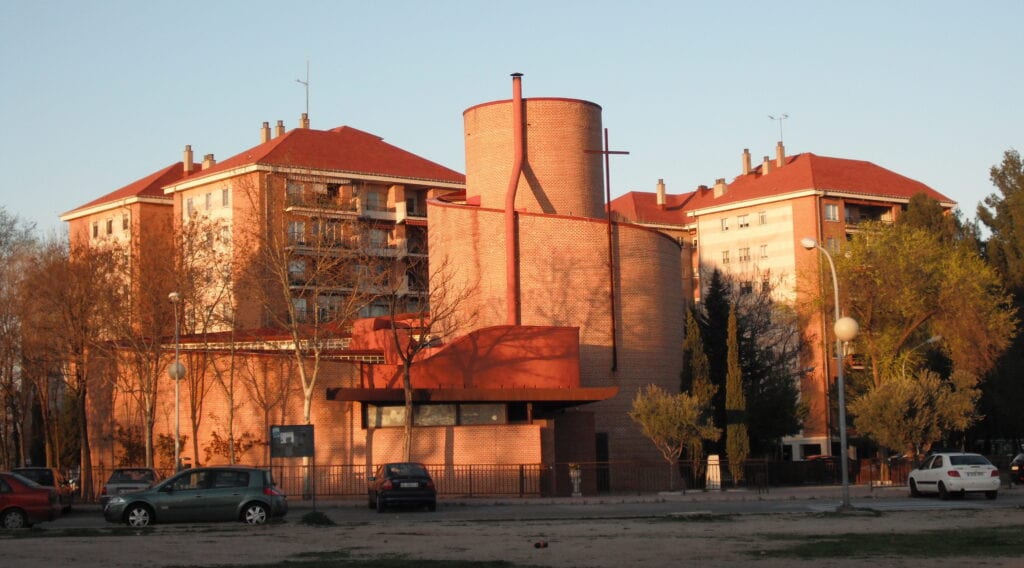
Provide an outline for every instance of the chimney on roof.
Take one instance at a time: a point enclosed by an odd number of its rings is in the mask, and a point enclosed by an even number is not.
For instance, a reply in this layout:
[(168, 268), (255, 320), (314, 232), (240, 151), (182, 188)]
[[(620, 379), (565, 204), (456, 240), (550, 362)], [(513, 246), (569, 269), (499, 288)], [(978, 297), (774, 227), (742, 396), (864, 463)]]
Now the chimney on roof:
[(275, 129), (275, 138), (281, 136), (285, 133), (285, 129), (284, 125), (283, 120), (278, 120)]
[(665, 185), (662, 178), (658, 180), (656, 187), (656, 202), (659, 208), (664, 210), (666, 202), (665, 189)]
[(785, 149), (782, 141), (778, 141), (776, 148), (776, 167), (780, 168), (785, 165)]
[(213, 154), (205, 154), (202, 164), (202, 170), (208, 169), (217, 163)]
[(309, 129), (310, 125), (309, 122), (308, 113), (302, 113), (299, 122), (299, 128), (305, 129)]
[(183, 170), (186, 175), (191, 173), (194, 169), (193, 158), (193, 154), (192, 150), (191, 145), (186, 145), (184, 149), (183, 156)]
[(719, 178), (715, 180), (714, 193), (714, 198), (718, 198), (727, 193), (728, 187), (725, 181), (725, 178)]
[(265, 143), (269, 141), (271, 137), (270, 132), (269, 122), (263, 121), (260, 131), (260, 135), (261, 143)]
[(748, 175), (751, 171), (751, 155), (749, 149), (744, 148), (742, 158), (742, 175)]
[(772, 163), (769, 158), (769, 156), (764, 156), (763, 159), (761, 173), (762, 175), (766, 175), (771, 172)]

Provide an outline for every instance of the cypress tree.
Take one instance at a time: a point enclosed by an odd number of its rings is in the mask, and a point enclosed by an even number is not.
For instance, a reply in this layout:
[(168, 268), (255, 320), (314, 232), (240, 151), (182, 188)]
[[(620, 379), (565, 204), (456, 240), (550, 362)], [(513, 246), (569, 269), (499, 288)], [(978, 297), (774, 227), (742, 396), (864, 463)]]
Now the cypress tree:
[(740, 360), (736, 310), (734, 304), (730, 310), (728, 321), (727, 340), (726, 416), (726, 450), (730, 471), (735, 484), (743, 480), (743, 463), (749, 455), (749, 441), (746, 420), (746, 398), (744, 394), (743, 377)]

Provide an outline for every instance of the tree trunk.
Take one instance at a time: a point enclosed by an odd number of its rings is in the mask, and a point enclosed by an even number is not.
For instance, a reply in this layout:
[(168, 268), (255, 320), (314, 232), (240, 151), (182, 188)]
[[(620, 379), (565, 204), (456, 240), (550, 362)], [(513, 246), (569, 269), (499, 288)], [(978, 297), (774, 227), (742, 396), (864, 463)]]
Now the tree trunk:
[(410, 366), (407, 361), (403, 368), (403, 382), (405, 406), (404, 445), (404, 461), (411, 461), (413, 426), (413, 393), (411, 385), (411, 379)]

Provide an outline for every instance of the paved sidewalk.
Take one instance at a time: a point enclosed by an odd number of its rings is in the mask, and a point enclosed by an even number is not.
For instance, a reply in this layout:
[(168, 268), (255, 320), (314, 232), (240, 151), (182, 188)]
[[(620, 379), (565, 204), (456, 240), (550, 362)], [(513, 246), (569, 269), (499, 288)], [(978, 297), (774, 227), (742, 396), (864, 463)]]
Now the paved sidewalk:
[[(750, 489), (710, 490), (691, 490), (684, 492), (665, 492), (638, 494), (610, 494), (576, 497), (541, 497), (485, 496), (475, 497), (439, 496), (438, 501), (440, 505), (480, 506), (507, 505), (527, 505), (550, 504), (554, 505), (665, 502), (763, 501), (806, 500), (842, 501), (842, 485), (823, 486), (777, 487), (762, 491)], [(851, 501), (904, 498), (909, 497), (908, 488), (901, 486), (870, 487), (866, 485), (850, 486)], [(355, 496), (342, 498), (318, 498), (315, 505), (319, 508), (366, 507), (366, 497)], [(296, 496), (289, 496), (289, 505), (292, 509), (313, 508), (313, 501)]]

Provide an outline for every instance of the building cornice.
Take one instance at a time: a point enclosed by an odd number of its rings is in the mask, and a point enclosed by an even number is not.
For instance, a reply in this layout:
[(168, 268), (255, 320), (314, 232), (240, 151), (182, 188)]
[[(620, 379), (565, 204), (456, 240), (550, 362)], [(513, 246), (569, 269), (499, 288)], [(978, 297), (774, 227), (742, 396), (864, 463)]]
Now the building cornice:
[[(896, 204), (908, 204), (911, 198), (890, 196), (882, 196), (877, 194), (861, 193), (846, 190), (816, 189), (812, 188), (754, 199), (738, 201), (718, 206), (708, 207), (693, 210), (689, 213), (695, 217), (729, 211), (743, 208), (752, 207), (807, 197), (822, 197), (866, 200)], [(956, 202), (939, 202), (943, 207), (952, 208), (956, 206)]]
[(151, 204), (167, 206), (173, 205), (170, 198), (161, 196), (135, 196), (127, 198), (121, 199), (104, 203), (81, 209), (74, 210), (66, 213), (60, 216), (61, 221), (67, 222), (84, 217), (123, 208), (129, 205), (137, 204)]
[(421, 178), (368, 174), (364, 173), (340, 170), (316, 169), (258, 164), (249, 164), (207, 176), (203, 176), (185, 180), (164, 186), (163, 190), (166, 195), (210, 184), (255, 172), (278, 173), (309, 176), (316, 176), (328, 179), (337, 177), (338, 179), (368, 181), (382, 183), (428, 185), (435, 188), (454, 189), (464, 189), (466, 184)]

